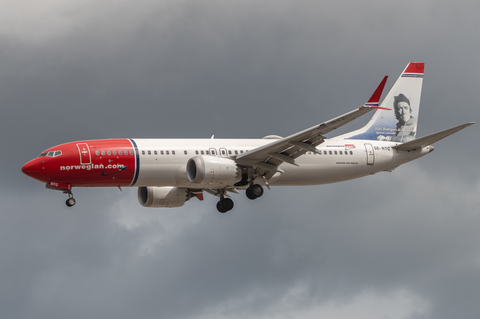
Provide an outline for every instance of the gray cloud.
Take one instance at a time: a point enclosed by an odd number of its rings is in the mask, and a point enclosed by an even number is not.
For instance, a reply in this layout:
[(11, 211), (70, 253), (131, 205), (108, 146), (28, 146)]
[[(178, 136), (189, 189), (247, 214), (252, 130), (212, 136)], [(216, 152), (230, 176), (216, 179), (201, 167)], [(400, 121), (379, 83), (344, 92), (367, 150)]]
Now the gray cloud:
[[(209, 2), (177, 1), (126, 3), (109, 2), (60, 4), (51, 1), (48, 10), (14, 11), (17, 20), (2, 19), (0, 59), (4, 68), (0, 75), (1, 132), (0, 235), (0, 307), (4, 318), (126, 318), (297, 317), (310, 318), (319, 313), (329, 317), (357, 317), (428, 318), (476, 318), (480, 310), (475, 298), (479, 295), (478, 204), (478, 153), (475, 146), (476, 125), (439, 143), (431, 155), (387, 173), (334, 185), (274, 188), (256, 202), (237, 195), (235, 210), (223, 216), (214, 210), (215, 199), (207, 196), (203, 203), (193, 199), (180, 209), (145, 209), (137, 204), (135, 189), (75, 189), (78, 204), (68, 211), (64, 206), (65, 195), (50, 190), (20, 173), (21, 165), (49, 146), (75, 140), (116, 137), (260, 137), (270, 134), (287, 135), (351, 110), (365, 101), (384, 75), (390, 74), (390, 86), (409, 61), (426, 61), (426, 71), (418, 129), (421, 136), (475, 119), (480, 114), (476, 99), (479, 45), (476, 39), (478, 3), (472, 1), (453, 6), (446, 2), (361, 3), (353, 2)], [(358, 128), (366, 119), (359, 119), (346, 129)]]

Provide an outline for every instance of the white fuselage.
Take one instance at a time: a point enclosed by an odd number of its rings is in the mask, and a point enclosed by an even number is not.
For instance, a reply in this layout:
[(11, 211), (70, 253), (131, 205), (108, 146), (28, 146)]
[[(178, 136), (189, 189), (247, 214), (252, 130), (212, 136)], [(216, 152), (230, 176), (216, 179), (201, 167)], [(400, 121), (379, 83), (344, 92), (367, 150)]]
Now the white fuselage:
[[(302, 185), (314, 185), (338, 182), (353, 179), (383, 171), (390, 171), (400, 165), (425, 155), (434, 149), (430, 146), (412, 151), (398, 151), (392, 147), (400, 143), (383, 141), (332, 139), (328, 139), (317, 148), (322, 154), (309, 152), (295, 160), (298, 166), (285, 163), (279, 166), (284, 173), (277, 173), (267, 182), (273, 186)], [(186, 164), (189, 159), (197, 155), (227, 157), (234, 158), (238, 155), (272, 142), (272, 139), (133, 139), (138, 148), (138, 178), (132, 186), (171, 186), (195, 188), (210, 188), (210, 184), (193, 184), (188, 181), (186, 171)], [(256, 182), (263, 184), (265, 183), (259, 178)], [(225, 185), (225, 187), (233, 187), (233, 185)]]

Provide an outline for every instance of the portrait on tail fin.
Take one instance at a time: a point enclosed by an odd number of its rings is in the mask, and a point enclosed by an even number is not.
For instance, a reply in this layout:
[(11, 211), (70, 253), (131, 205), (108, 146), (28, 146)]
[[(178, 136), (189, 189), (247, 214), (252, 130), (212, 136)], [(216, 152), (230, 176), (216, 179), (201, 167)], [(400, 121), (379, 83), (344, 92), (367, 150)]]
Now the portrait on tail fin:
[(413, 114), (409, 99), (402, 93), (394, 97), (393, 107), (394, 107), (395, 116), (398, 122), (397, 121), (395, 132), (393, 135), (378, 135), (377, 140), (393, 141), (398, 142), (407, 142), (415, 139), (417, 126), (417, 119), (411, 114)]

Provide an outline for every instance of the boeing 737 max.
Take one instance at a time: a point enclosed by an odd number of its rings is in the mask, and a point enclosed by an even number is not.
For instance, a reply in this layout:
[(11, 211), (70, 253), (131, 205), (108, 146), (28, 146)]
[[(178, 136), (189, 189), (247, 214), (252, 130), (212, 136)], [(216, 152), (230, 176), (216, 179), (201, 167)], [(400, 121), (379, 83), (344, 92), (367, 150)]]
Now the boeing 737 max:
[[(244, 189), (248, 199), (255, 199), (262, 196), (265, 187), (276, 186), (315, 185), (344, 181), (385, 171), (391, 171), (400, 165), (421, 157), (433, 151), (433, 143), (474, 123), (468, 123), (421, 138), (416, 139), (417, 123), (424, 72), (424, 63), (413, 62), (408, 64), (379, 107), (379, 102), (386, 80), (386, 76), (368, 102), (359, 108), (340, 116), (284, 138), (272, 135), (259, 139), (167, 139), (113, 139), (70, 142), (49, 148), (23, 166), (22, 170), (25, 174), (46, 184), (46, 188), (64, 191), (68, 196), (66, 203), (71, 208), (75, 203), (72, 192), (72, 187), (138, 187), (138, 200), (144, 207), (180, 207), (193, 197), (203, 200), (203, 191), (219, 197), (217, 208), (222, 214), (232, 209), (234, 205), (230, 195)], [(370, 121), (361, 129), (328, 139), (324, 135), (375, 109), (376, 111)]]

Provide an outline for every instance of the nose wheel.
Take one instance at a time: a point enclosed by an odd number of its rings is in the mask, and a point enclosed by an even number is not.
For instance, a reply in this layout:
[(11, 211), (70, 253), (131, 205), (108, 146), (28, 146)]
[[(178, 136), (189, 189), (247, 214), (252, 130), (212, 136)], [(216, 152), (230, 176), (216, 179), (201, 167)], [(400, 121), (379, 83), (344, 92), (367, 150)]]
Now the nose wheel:
[(75, 205), (76, 201), (73, 197), (66, 200), (66, 205), (69, 207), (71, 207)]
[(66, 205), (67, 207), (71, 207), (75, 205), (76, 204), (76, 200), (73, 197), (73, 195), (71, 191), (69, 191), (67, 192), (69, 197), (66, 201)]

